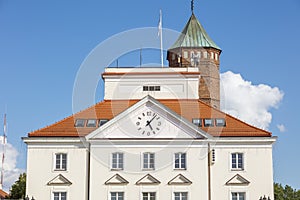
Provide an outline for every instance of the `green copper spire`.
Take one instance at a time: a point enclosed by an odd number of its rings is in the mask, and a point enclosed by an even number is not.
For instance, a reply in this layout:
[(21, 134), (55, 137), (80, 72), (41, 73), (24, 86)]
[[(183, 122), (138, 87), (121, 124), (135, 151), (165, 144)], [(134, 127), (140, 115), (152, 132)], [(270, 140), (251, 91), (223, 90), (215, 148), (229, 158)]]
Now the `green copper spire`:
[(177, 40), (170, 48), (171, 49), (182, 47), (211, 47), (216, 49), (221, 50), (213, 41), (208, 35), (205, 30), (195, 16), (193, 12), (192, 15), (189, 20), (178, 39)]

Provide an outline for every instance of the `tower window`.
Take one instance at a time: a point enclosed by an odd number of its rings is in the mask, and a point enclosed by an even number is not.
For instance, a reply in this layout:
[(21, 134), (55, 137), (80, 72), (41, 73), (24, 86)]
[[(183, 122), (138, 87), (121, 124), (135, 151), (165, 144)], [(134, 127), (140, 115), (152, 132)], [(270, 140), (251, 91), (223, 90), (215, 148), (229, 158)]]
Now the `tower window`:
[(215, 60), (218, 60), (218, 55), (219, 54), (215, 53)]
[(214, 59), (214, 54), (215, 53), (211, 52), (211, 59)]

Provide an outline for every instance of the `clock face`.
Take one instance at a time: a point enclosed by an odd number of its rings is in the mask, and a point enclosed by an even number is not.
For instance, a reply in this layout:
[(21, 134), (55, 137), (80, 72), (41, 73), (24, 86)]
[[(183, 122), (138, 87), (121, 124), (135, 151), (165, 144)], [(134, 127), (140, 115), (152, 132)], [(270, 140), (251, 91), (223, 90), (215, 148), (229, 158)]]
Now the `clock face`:
[(142, 136), (153, 136), (157, 134), (162, 128), (163, 123), (163, 119), (156, 113), (150, 110), (148, 110), (141, 113), (141, 114), (137, 116), (136, 123), (135, 122), (137, 130)]

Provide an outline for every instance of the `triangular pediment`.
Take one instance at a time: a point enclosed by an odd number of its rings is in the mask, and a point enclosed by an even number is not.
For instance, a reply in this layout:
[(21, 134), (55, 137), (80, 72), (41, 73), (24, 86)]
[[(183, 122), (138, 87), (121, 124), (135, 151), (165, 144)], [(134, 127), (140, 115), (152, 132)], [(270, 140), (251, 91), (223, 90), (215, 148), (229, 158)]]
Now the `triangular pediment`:
[(235, 175), (235, 176), (230, 179), (230, 180), (226, 182), (226, 185), (248, 185), (250, 182), (246, 179), (240, 175), (238, 174)]
[(136, 185), (151, 185), (160, 184), (161, 182), (152, 176), (153, 175), (148, 174), (146, 175), (142, 178), (136, 182)]
[(70, 185), (72, 184), (67, 178), (60, 174), (47, 183), (47, 185), (51, 186), (54, 185)]
[(193, 183), (187, 178), (181, 174), (178, 175), (172, 179), (168, 182), (168, 185), (188, 185)]
[(116, 174), (113, 176), (105, 182), (105, 185), (117, 185), (128, 184), (129, 182), (124, 178), (118, 174)]
[(104, 139), (130, 139), (128, 138), (137, 139), (199, 139), (204, 139), (211, 138), (211, 136), (202, 130), (197, 128), (196, 126), (161, 103), (150, 96), (146, 96), (146, 97), (139, 101), (135, 104), (116, 116), (105, 124), (86, 136), (87, 140)]

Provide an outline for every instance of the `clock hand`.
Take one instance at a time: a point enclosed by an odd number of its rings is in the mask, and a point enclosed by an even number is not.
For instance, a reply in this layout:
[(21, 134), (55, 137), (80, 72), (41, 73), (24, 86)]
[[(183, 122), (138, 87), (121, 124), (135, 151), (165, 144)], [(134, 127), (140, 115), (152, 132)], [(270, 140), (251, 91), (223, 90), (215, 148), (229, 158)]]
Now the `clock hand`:
[(155, 119), (157, 115), (155, 115), (149, 122), (148, 120), (146, 126), (150, 125), (151, 122)]

